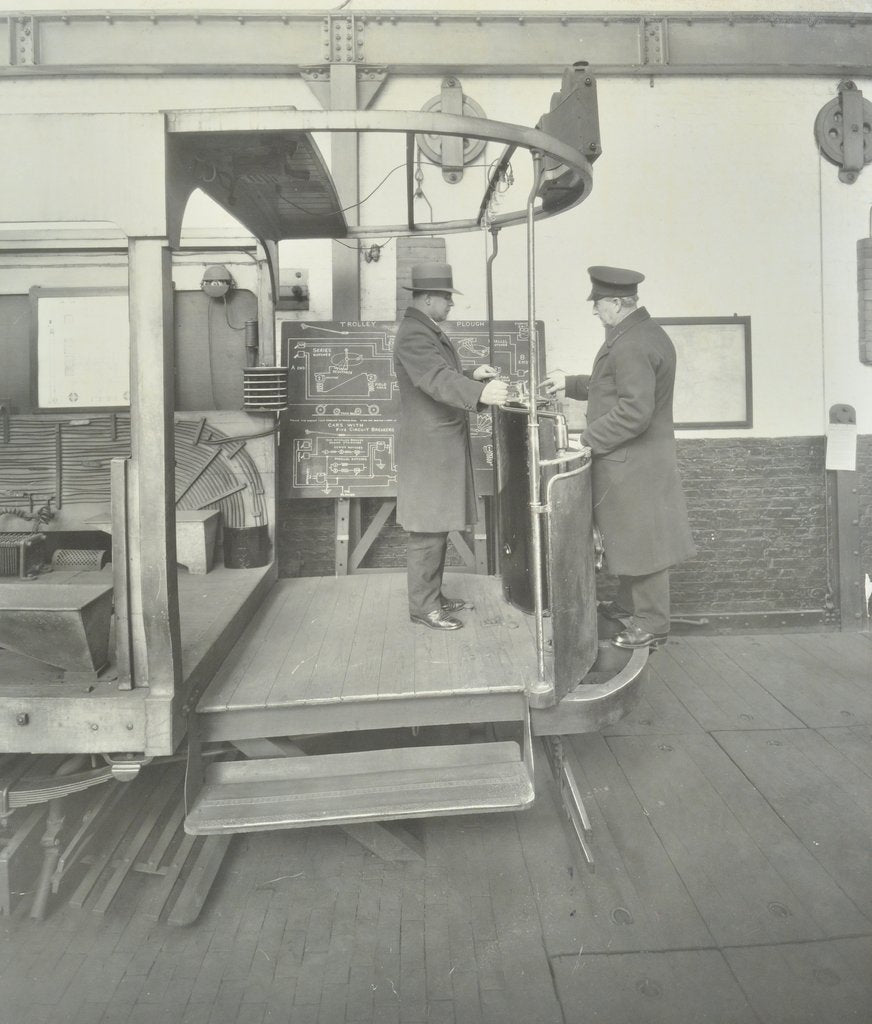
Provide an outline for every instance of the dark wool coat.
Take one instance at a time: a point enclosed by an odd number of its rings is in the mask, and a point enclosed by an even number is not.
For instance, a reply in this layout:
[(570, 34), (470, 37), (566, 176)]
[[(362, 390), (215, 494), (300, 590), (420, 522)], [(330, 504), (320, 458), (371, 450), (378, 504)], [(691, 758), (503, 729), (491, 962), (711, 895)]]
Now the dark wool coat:
[(397, 521), (406, 531), (430, 533), (463, 530), (477, 520), (469, 428), (469, 413), (481, 408), (479, 398), (486, 382), (475, 381), (464, 375), (459, 357), (448, 338), (431, 319), (411, 306), (399, 326), (394, 345), (394, 366), (400, 392), (400, 414), (395, 438), (398, 475)]
[(587, 424), (581, 441), (592, 449), (592, 484), (595, 519), (602, 535), (608, 572), (619, 575), (645, 575), (682, 562), (695, 553), (677, 466), (672, 409), (676, 359), (673, 344), (663, 329), (651, 319), (645, 307), (639, 307), (608, 331), (589, 376), (568, 376), (565, 393), (571, 398), (588, 401)]

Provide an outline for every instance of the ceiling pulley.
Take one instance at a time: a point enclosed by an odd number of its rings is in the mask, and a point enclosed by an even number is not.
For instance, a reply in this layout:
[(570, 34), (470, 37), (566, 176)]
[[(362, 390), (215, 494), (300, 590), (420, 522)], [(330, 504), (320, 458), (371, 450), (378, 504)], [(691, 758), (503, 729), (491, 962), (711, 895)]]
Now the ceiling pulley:
[(862, 94), (853, 81), (843, 79), (838, 88), (838, 96), (823, 106), (816, 117), (814, 128), (816, 140), (824, 157), (839, 168), (838, 176), (841, 181), (848, 184), (855, 182), (865, 164), (872, 162), (872, 103), (864, 99)]
[[(462, 180), (464, 167), (480, 156), (486, 145), (485, 140), (462, 138), (444, 135), (418, 134), (417, 139), (418, 147), (431, 162), (441, 164), (443, 177), (446, 182), (456, 183)], [(443, 78), (440, 95), (432, 98), (421, 108), (424, 113), (439, 113), (482, 118), (486, 117), (483, 108), (468, 96), (464, 95), (459, 79), (453, 75)]]

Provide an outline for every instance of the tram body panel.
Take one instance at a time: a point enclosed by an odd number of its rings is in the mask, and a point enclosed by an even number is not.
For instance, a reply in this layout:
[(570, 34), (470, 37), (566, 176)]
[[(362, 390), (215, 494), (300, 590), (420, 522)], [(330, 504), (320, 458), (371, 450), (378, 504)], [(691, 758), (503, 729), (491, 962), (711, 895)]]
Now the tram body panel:
[[(497, 480), (496, 485), (499, 531), (498, 567), (505, 599), (522, 611), (532, 614), (534, 607), (532, 572), (532, 522), (530, 509), (528, 416), (519, 406), (496, 410), (494, 423), (497, 458)], [(550, 425), (542, 422), (539, 429), (539, 449), (549, 457), (555, 453)], [(543, 571), (542, 580), (547, 604), (547, 573)]]
[(545, 524), (546, 546), (546, 564), (552, 633), (553, 681), (558, 703), (578, 684), (593, 666), (598, 653), (591, 487), (591, 468), (589, 463), (567, 473), (554, 475), (547, 483)]

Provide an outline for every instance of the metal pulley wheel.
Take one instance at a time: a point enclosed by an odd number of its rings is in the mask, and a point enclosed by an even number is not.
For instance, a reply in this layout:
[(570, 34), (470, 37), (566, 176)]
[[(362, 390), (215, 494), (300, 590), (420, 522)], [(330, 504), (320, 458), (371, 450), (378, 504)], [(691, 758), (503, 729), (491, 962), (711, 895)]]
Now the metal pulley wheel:
[[(472, 162), (485, 150), (486, 140), (467, 138), (456, 140), (447, 136), (420, 133), (416, 137), (419, 149), (433, 163), (442, 165), (445, 180), (452, 183), (460, 181), (463, 175), (463, 167)], [(453, 77), (448, 77), (443, 80), (441, 93), (428, 101), (422, 108), (423, 113), (449, 113), (484, 119), (486, 115), (482, 107), (474, 100), (463, 93), (459, 80)]]
[(853, 82), (845, 81), (840, 84), (838, 96), (823, 106), (817, 115), (814, 126), (815, 136), (823, 156), (832, 163), (840, 167), (839, 178), (846, 183), (854, 183), (864, 164), (872, 162), (872, 104), (864, 98)]

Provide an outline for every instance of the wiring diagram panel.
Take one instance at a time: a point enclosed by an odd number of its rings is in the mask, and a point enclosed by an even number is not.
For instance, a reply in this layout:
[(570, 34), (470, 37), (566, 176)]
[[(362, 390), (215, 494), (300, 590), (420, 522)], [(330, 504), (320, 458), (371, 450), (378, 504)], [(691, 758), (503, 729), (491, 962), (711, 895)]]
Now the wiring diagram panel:
[[(394, 432), (399, 411), (398, 385), (393, 370), (393, 345), (399, 323), (383, 321), (348, 322), (344, 321), (318, 322), (295, 320), (281, 323), (282, 361), (289, 367), (290, 393), (289, 411), (283, 417), (280, 451), (280, 489), (283, 497), (391, 497), (396, 494), (397, 472), (394, 450)], [(493, 324), (493, 342), (486, 321), (457, 321), (441, 325), (458, 351), (465, 371), (487, 362), (497, 367), (501, 376), (522, 389), (528, 373), (529, 333), (527, 321), (500, 321)], [(484, 411), (470, 414), (470, 428), (477, 490), (481, 494), (492, 494), (493, 445), (490, 412)], [(544, 330), (541, 322), (537, 323), (540, 352), (544, 352)]]

